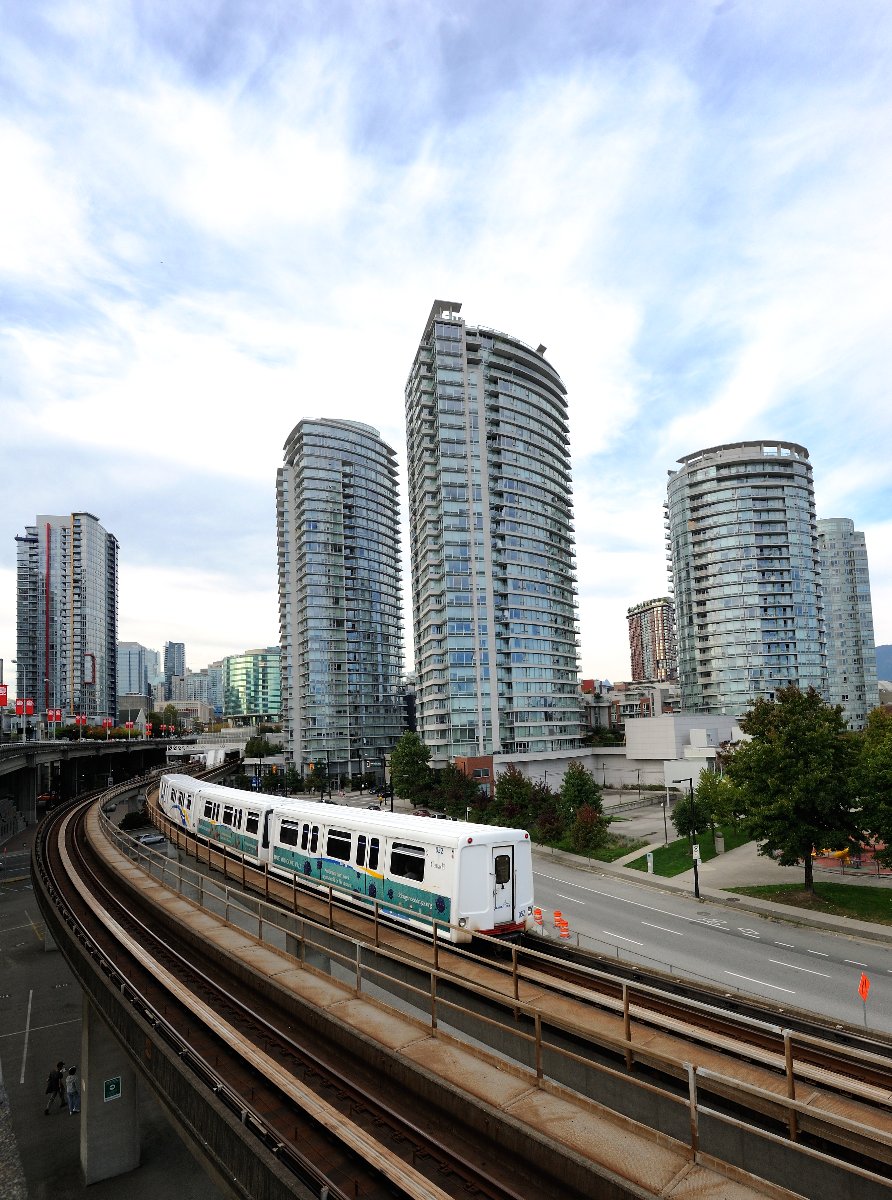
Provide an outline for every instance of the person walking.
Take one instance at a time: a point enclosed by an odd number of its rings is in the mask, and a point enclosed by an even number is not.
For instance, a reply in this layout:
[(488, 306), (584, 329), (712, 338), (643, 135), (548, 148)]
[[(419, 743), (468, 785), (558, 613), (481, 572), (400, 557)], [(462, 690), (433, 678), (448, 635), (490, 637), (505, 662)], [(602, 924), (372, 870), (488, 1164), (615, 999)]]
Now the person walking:
[(76, 1066), (72, 1065), (69, 1069), (64, 1078), (67, 1102), (70, 1116), (80, 1111), (80, 1083)]
[(55, 1099), (59, 1100), (60, 1106), (62, 1105), (66, 1094), (64, 1088), (64, 1062), (60, 1061), (49, 1075), (46, 1084), (47, 1101), (44, 1115), (50, 1115), (50, 1110)]

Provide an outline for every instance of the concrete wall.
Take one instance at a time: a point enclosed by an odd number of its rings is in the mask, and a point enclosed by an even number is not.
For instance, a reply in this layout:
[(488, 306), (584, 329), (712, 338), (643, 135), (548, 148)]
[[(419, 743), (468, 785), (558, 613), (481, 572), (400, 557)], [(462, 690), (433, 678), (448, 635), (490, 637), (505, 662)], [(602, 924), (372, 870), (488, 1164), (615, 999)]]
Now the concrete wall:
[(598, 783), (603, 787), (635, 786), (639, 783), (663, 785), (663, 760), (629, 756), (625, 747), (594, 747), (568, 751), (494, 756), (494, 772), (496, 776), (511, 763), (527, 778), (544, 781), (554, 788), (558, 787), (563, 775), (571, 761), (578, 761), (594, 774)]
[(679, 760), (685, 758), (684, 747), (692, 744), (691, 733), (697, 730), (712, 730), (716, 732), (718, 742), (731, 740), (738, 721), (730, 716), (683, 714), (668, 714), (629, 721), (625, 724), (626, 751), (630, 758), (650, 760)]

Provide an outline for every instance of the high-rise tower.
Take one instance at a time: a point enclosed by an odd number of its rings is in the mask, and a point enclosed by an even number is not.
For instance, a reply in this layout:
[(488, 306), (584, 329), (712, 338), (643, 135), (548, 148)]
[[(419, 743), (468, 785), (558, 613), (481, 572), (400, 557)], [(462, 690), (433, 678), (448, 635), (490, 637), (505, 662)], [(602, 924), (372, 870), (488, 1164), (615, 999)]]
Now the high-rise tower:
[(520, 340), (486, 327), (465, 325), (458, 302), (436, 301), (426, 323), (405, 390), (407, 427), (414, 644), (418, 685), (418, 729), (439, 763), (457, 756), (569, 749), (579, 746), (580, 728), (574, 539), (566, 389), (540, 346), (535, 351)]
[(403, 664), (400, 594), (400, 531), (395, 453), (373, 427), (356, 421), (324, 418), (300, 421), (285, 443), (285, 463), (277, 474), (277, 502), (282, 706), (286, 758), (303, 772), (312, 764), (326, 763), (329, 776), (348, 776), (379, 768), (403, 732), (403, 700), (400, 689)]
[(631, 665), (631, 680), (636, 681), (648, 681), (667, 682), (677, 680), (677, 669), (674, 626), (674, 604), (670, 597), (662, 597), (630, 607), (627, 611)]
[(826, 695), (828, 682), (812, 472), (806, 448), (792, 443), (749, 441), (715, 447), (679, 458), (682, 470), (669, 472), (666, 532), (670, 577), (674, 581), (679, 676), (683, 711), (744, 716), (749, 700), (759, 695), (771, 697), (776, 689), (792, 682), (804, 690), (811, 685)]
[(41, 515), (23, 536), (17, 536), (17, 696), (35, 700), (35, 713), (60, 708), (66, 720), (78, 713), (92, 719), (117, 718), (117, 630), (118, 542), (91, 513), (81, 512), (65, 516)]
[(879, 704), (870, 584), (865, 534), (854, 530), (853, 520), (842, 518), (818, 520), (817, 525), (820, 556), (829, 677), (828, 701), (833, 704), (842, 704), (850, 728), (863, 730), (869, 710)]

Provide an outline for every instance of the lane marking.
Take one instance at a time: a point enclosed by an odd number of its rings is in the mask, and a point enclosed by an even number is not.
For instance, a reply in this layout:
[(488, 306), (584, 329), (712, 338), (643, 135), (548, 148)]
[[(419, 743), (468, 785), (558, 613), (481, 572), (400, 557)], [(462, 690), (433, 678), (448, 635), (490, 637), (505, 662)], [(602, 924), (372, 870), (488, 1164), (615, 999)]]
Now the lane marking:
[[(72, 1023), (78, 1023), (83, 1019), (80, 1017), (68, 1020), (37, 1027), (31, 1027), (31, 1031), (36, 1032), (65, 1025)], [(0, 1034), (0, 1038), (5, 1038), (19, 1036), (29, 1031), (21, 1030), (10, 1033)]]
[(773, 944), (786, 948), (795, 948), (795, 945), (777, 942)]
[(827, 978), (832, 978), (832, 976), (819, 972), (783, 962), (779, 960), (768, 960), (776, 965), (782, 965), (791, 969), (795, 969), (803, 972), (821, 976)]
[(635, 940), (609, 931), (603, 930), (604, 933), (619, 940), (625, 940), (641, 946), (645, 944)]
[(591, 893), (638, 907), (642, 907), (649, 911), (655, 912), (701, 926), (705, 926), (704, 916), (692, 917), (666, 910), (601, 890), (592, 888), (540, 872), (534, 872), (535, 876), (557, 882), (565, 886), (573, 886)]
[(829, 957), (829, 954), (823, 952), (819, 952), (812, 950), (807, 950), (807, 953), (817, 956), (825, 957)]
[(857, 965), (866, 968), (868, 965), (854, 960), (843, 960), (844, 962), (853, 965)]
[(788, 994), (797, 994), (793, 990), (784, 988), (762, 981), (749, 977), (743, 976), (733, 972), (725, 971), (725, 974), (764, 986), (775, 990), (779, 990)]
[(37, 937), (41, 942), (44, 940), (43, 935), (39, 931), (36, 925), (30, 917), (26, 910), (23, 910), (34, 932)]
[(20, 1085), (24, 1084), (25, 1078), (26, 1063), (30, 1030), (30, 1025), (33, 995), (33, 989), (29, 991), (29, 996), (26, 1020), (25, 1035), (20, 1080)]
[(568, 900), (577, 904), (584, 905), (585, 903), (584, 901), (578, 900), (572, 897), (566, 896), (556, 893), (555, 895), (562, 899)]
[(666, 932), (674, 934), (677, 936), (684, 936), (683, 933), (663, 927), (657, 926), (651, 923), (645, 921), (641, 921), (643, 925), (657, 929)]

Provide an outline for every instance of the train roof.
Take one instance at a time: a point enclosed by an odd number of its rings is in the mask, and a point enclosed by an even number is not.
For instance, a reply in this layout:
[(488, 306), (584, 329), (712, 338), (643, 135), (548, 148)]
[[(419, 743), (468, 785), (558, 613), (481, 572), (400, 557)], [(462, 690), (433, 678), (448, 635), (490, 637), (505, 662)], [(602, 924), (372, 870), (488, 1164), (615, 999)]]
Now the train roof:
[(282, 815), (319, 815), (327, 825), (350, 818), (351, 823), (360, 822), (370, 829), (374, 826), (386, 826), (407, 836), (411, 834), (425, 841), (435, 840), (439, 844), (457, 846), (470, 838), (495, 842), (501, 839), (516, 841), (529, 840), (525, 830), (461, 821), (449, 821), (406, 813), (394, 813), (349, 805), (330, 805), (298, 796), (287, 799), (229, 788), (219, 784), (196, 780), (189, 776), (169, 774), (166, 778), (194, 791), (212, 790), (231, 800), (273, 809)]

